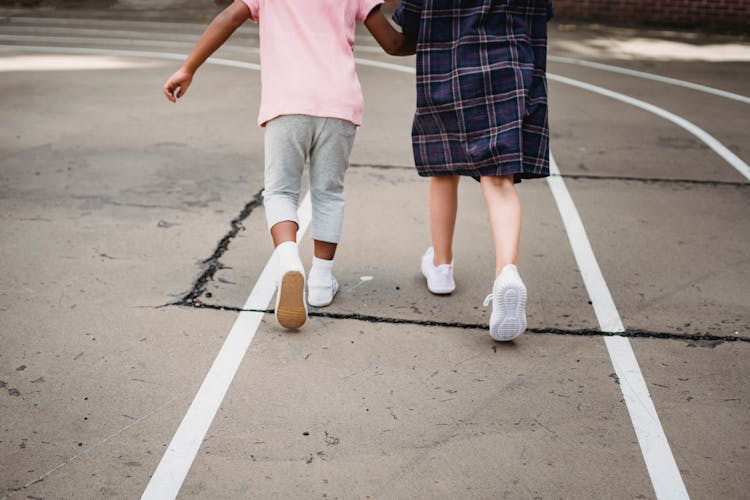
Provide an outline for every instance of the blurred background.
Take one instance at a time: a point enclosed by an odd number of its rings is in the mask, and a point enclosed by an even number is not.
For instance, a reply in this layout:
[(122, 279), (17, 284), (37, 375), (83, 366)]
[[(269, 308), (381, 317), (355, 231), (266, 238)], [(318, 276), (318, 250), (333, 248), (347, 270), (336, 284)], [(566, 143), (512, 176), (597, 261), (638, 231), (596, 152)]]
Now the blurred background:
[[(750, 33), (750, 0), (584, 0), (553, 0), (557, 21), (598, 21), (630, 25), (635, 24), (644, 25), (689, 28), (693, 29), (697, 28), (743, 35)], [(204, 10), (207, 16), (218, 8), (227, 5), (233, 0), (0, 0), (0, 7), (37, 8), (61, 9), (111, 7), (125, 12), (132, 9), (171, 9), (193, 13), (200, 16)], [(386, 9), (395, 9), (401, 0), (385, 0)]]

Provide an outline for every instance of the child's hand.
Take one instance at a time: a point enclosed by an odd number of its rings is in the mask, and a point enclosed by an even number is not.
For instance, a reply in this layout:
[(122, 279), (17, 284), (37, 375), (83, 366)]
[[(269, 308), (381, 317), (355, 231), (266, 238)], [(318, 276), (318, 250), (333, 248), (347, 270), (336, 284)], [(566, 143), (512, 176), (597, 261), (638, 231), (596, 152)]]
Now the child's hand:
[(183, 69), (180, 69), (173, 74), (166, 82), (163, 87), (163, 91), (167, 99), (174, 103), (176, 102), (176, 98), (181, 98), (186, 92), (192, 81), (193, 74)]

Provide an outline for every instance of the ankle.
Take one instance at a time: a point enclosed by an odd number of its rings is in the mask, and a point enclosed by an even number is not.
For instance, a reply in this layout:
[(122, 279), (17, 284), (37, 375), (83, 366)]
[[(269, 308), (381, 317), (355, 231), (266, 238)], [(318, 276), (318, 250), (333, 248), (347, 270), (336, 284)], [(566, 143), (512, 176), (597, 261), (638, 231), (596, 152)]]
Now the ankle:
[(453, 264), (453, 257), (452, 252), (448, 252), (442, 253), (435, 252), (433, 256), (432, 262), (435, 267), (446, 264), (451, 265)]

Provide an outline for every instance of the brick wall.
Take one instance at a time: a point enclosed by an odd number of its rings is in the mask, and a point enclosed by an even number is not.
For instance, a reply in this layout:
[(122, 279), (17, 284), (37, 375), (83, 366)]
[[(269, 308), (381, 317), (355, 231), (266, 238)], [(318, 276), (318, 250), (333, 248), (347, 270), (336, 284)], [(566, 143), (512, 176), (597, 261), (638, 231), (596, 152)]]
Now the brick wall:
[(695, 27), (744, 29), (750, 32), (750, 0), (553, 0), (558, 19), (576, 19), (670, 25)]

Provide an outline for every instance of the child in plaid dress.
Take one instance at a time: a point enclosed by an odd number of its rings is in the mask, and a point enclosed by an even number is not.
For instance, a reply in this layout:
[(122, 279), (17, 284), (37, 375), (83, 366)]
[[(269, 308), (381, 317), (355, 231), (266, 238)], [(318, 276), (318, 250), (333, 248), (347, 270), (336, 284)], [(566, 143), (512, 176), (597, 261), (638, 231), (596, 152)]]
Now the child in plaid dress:
[(522, 179), (549, 176), (549, 144), (546, 75), (547, 20), (553, 15), (550, 0), (403, 0), (394, 16), (405, 37), (417, 41), (417, 107), (412, 130), (413, 153), (419, 175), (430, 177), (429, 208), (432, 243), (422, 258), (421, 267), (431, 293), (448, 294), (454, 291), (452, 243), (456, 219), (458, 183), (461, 175), (479, 179), (488, 208), (496, 255), (496, 265), (492, 292), (484, 302), (493, 306), (489, 324), (492, 338), (501, 341), (513, 340), (526, 330), (526, 288), (517, 271), (521, 218), (521, 206), (514, 184)]

